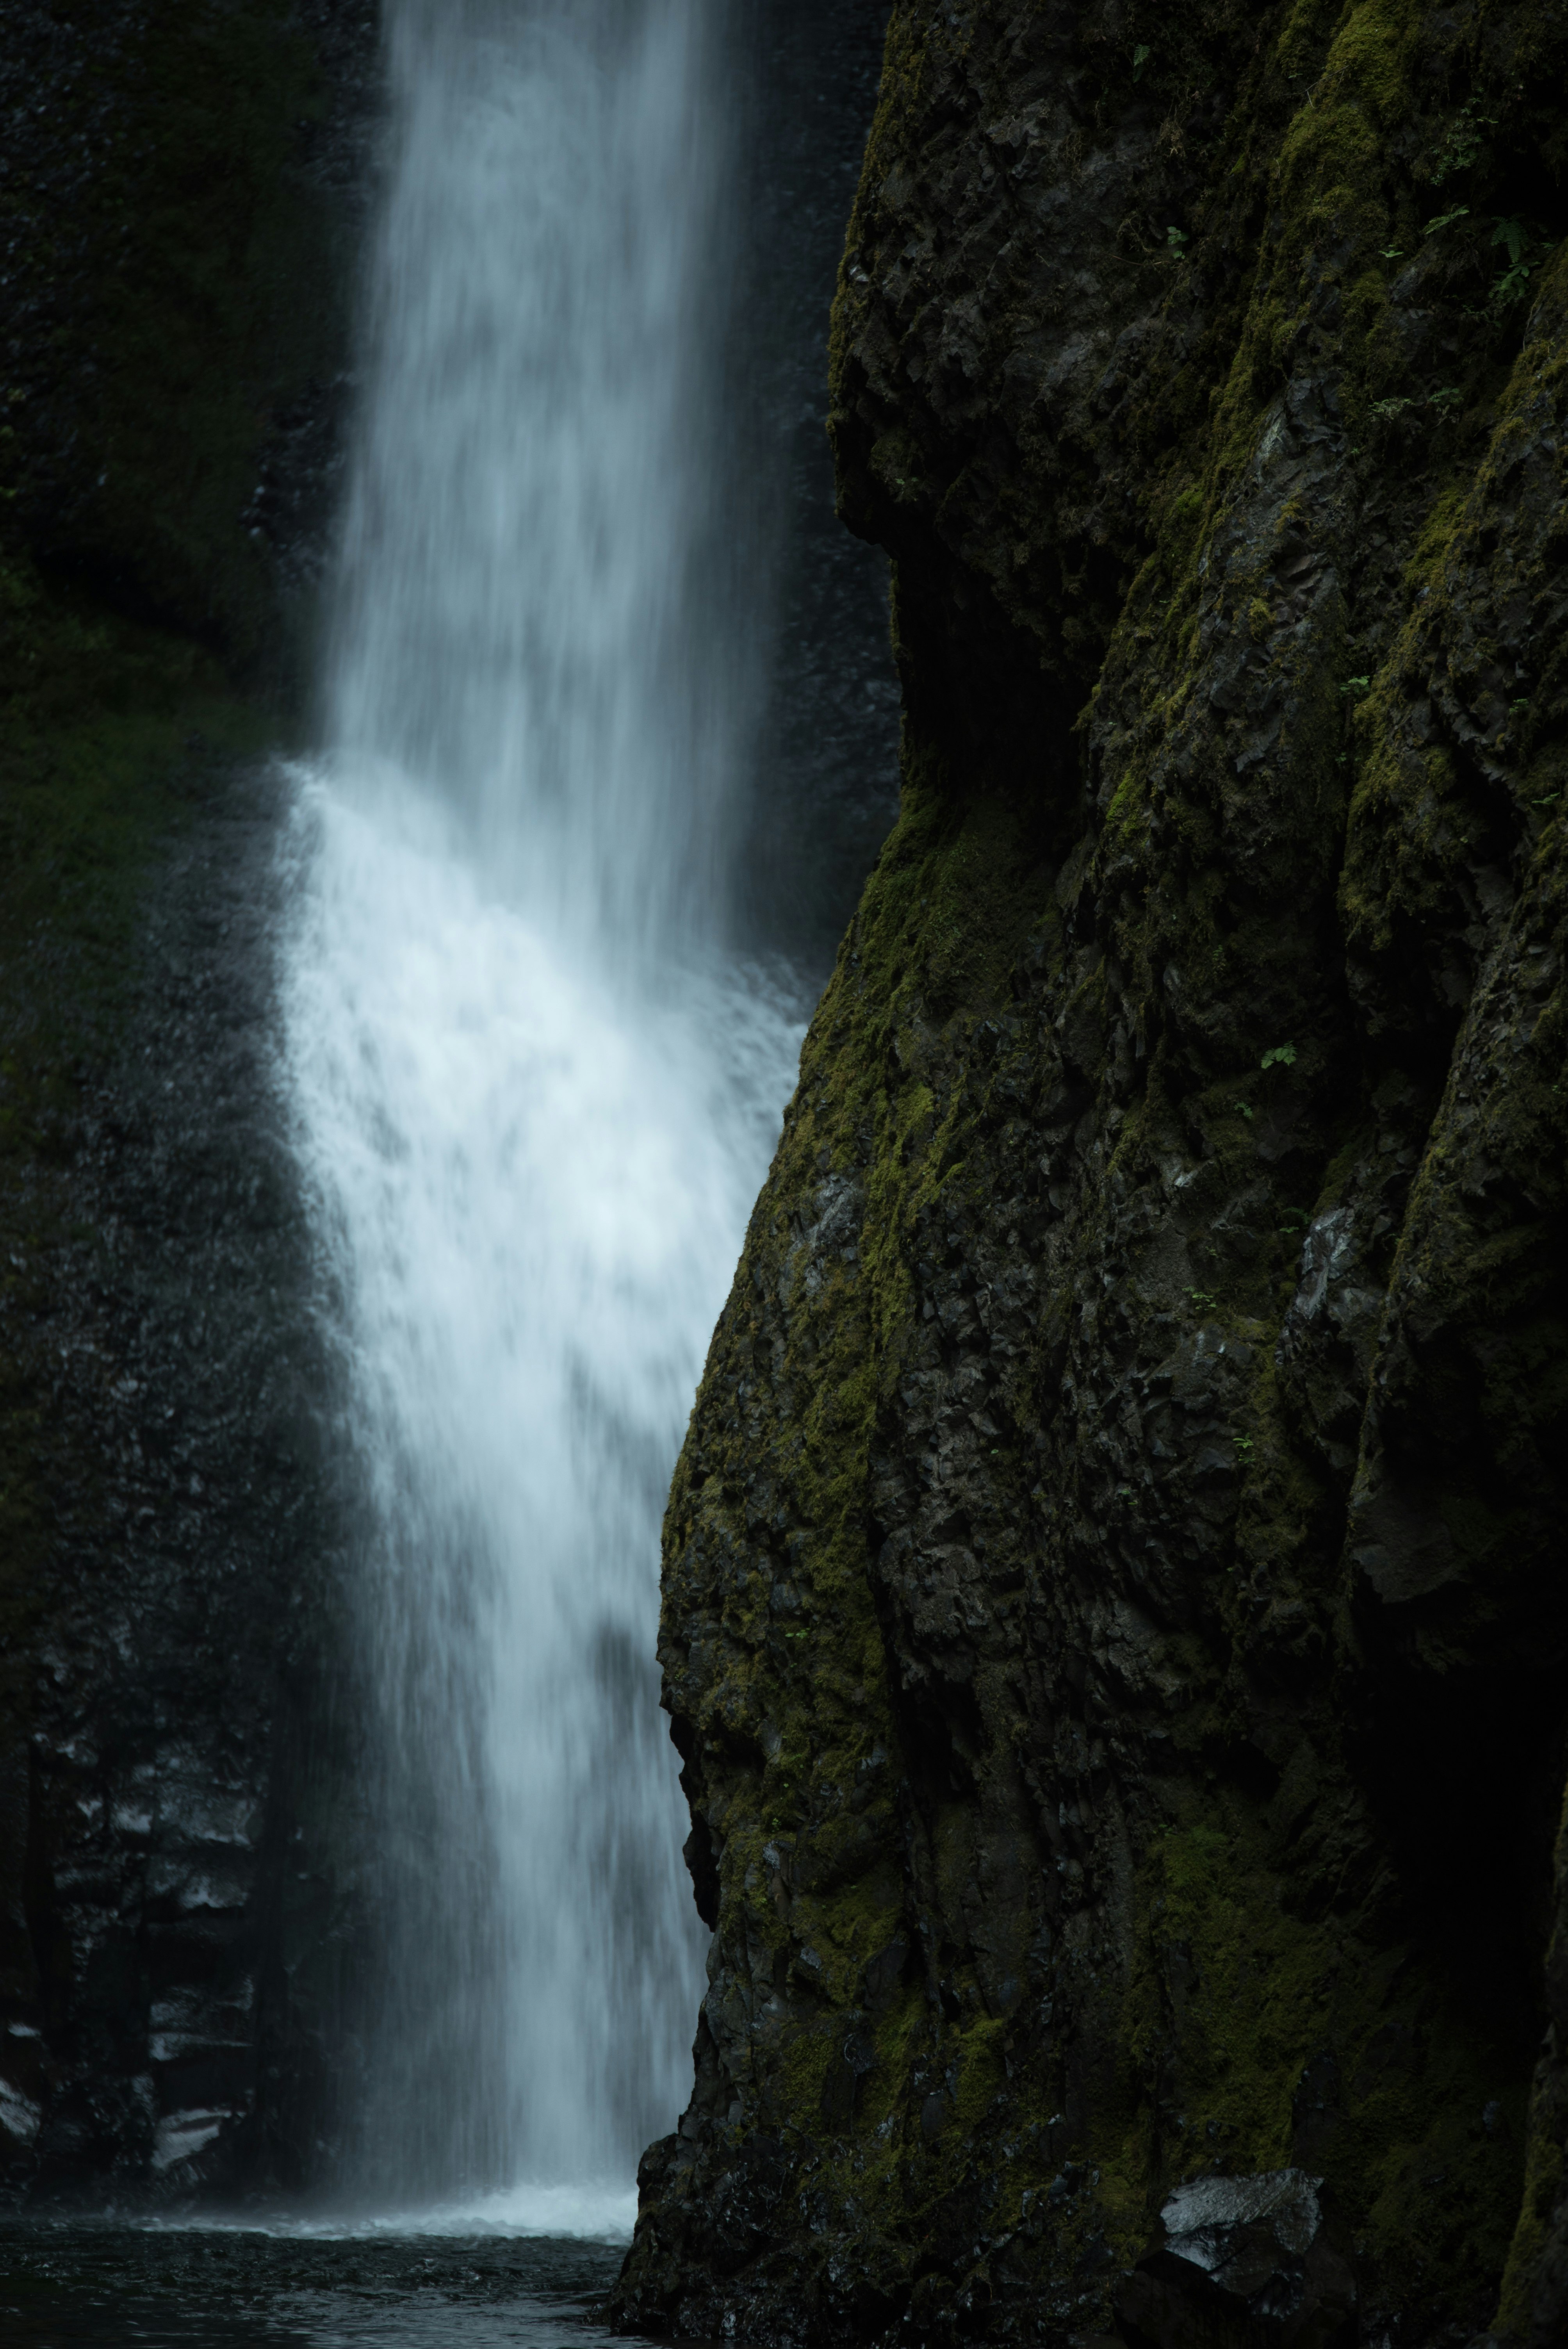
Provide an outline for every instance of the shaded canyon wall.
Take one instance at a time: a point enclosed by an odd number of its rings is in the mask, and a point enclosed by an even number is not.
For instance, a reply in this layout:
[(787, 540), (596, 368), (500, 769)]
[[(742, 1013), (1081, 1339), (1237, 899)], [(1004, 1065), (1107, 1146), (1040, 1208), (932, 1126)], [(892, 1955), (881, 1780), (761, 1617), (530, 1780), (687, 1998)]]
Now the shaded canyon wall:
[[(644, 2162), (642, 2218), (615, 2303), (623, 2323), (772, 2343), (957, 2337), (1072, 2341), (1560, 2342), (1568, 2333), (1568, 1922), (1553, 1847), (1564, 1775), (1565, 924), (1568, 11), (1383, 0), (1159, 9), (1137, 0), (899, 0), (837, 298), (830, 423), (842, 519), (892, 554), (903, 722), (902, 814), (841, 945), (699, 1395), (667, 1514), (661, 1662), (694, 1821), (687, 1857), (714, 1941), (690, 2111)], [(1191, 2300), (1159, 2216), (1183, 2183), (1264, 2175), (1311, 2194), (1325, 2262), (1276, 2322), (1260, 2302)]]
[(333, 1), (23, 4), (7, 9), (0, 81), (0, 2186), (8, 2197), (126, 2197), (301, 2186), (329, 2157), (357, 1930), (354, 1837), (355, 1735), (334, 1578), (342, 1513), (322, 1443), (333, 1394), (310, 1319), (311, 1248), (272, 1073), (272, 936), (279, 916), (278, 791), (264, 764), (297, 702), (331, 510), (374, 83), (374, 12)]

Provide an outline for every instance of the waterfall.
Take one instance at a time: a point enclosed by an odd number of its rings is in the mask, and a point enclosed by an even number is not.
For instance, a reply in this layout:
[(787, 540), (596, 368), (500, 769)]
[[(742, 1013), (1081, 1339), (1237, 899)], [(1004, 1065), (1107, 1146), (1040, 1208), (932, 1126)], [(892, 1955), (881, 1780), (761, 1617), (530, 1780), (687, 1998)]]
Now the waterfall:
[(364, 1984), (363, 2095), (352, 2166), (358, 2192), (402, 2207), (499, 2193), (542, 2220), (580, 2189), (626, 2193), (640, 2147), (671, 2127), (687, 2093), (704, 1944), (679, 1854), (686, 1821), (656, 1698), (657, 1534), (664, 1496), (707, 1345), (770, 1150), (799, 1038), (790, 1012), (727, 946), (727, 890), (757, 694), (757, 600), (747, 593), (744, 482), (722, 398), (732, 170), (717, 0), (390, 0), (388, 33), (394, 140), (365, 317), (364, 388), (329, 632), (322, 752), (299, 767), (284, 1000), (285, 1066), (344, 1368), (345, 1432), (363, 1499), (354, 1605), (375, 1730), (363, 1765), (377, 1962)]

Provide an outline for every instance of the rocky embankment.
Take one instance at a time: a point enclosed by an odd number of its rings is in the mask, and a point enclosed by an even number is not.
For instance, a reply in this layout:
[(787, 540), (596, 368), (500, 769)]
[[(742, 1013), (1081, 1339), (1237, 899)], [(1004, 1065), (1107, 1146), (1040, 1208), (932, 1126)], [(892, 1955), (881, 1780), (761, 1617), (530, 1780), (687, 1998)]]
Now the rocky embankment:
[(844, 520), (891, 552), (904, 717), (903, 813), (843, 942), (700, 1393), (668, 1513), (662, 1662), (691, 1806), (696, 1897), (716, 1930), (691, 2109), (644, 2163), (642, 2218), (615, 2302), (623, 2323), (780, 2344), (975, 2337), (1069, 2343), (1559, 2344), (1568, 2333), (1568, 1862), (1553, 1849), (1565, 1771), (1564, 835), (1568, 617), (1568, 11), (1383, 0), (1159, 10), (1139, 0), (899, 0), (838, 296), (830, 425)]
[(320, 2172), (332, 2136), (354, 1944), (352, 1703), (335, 1672), (336, 1500), (322, 1458), (329, 1380), (310, 1330), (308, 1240), (271, 1068), (278, 797), (260, 754), (277, 740), (294, 693), (328, 517), (345, 374), (347, 267), (362, 200), (376, 25), (362, 5), (45, 5), (10, 6), (0, 67), (0, 2187), (9, 2197), (135, 2197), (296, 2186)]

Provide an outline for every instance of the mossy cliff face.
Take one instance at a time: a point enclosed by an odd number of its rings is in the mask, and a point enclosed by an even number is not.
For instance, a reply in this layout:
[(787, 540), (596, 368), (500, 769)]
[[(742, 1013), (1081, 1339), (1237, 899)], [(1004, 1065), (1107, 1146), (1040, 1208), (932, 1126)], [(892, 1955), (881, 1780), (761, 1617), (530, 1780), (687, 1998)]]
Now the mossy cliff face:
[(1568, 2013), (1558, 1817), (1565, 1761), (1564, 1460), (1568, 1455), (1563, 796), (1567, 764), (1568, 11), (1380, 0), (1256, 8), (901, 1), (840, 284), (831, 423), (844, 519), (891, 550), (904, 716), (903, 812), (842, 947), (707, 1367), (669, 1506), (661, 1658), (693, 1814), (692, 1873), (715, 1936), (691, 2110), (644, 2164), (642, 2216), (616, 2304), (626, 2322), (776, 2342), (975, 2335), (1068, 2341), (1111, 2332), (1117, 2275), (1155, 2240), (1161, 2201), (1181, 2179), (1300, 2167), (1324, 2180), (1357, 2271), (1364, 2339), (1568, 2338)]
[(285, 724), (327, 511), (374, 24), (359, 5), (21, 4), (7, 8), (0, 72), (0, 2195), (137, 2194), (298, 2183), (320, 2164), (330, 2127), (326, 2021), (352, 1957), (312, 1792), (323, 1779), (320, 1677), (330, 1669), (332, 1509), (313, 1433), (325, 1405), (307, 1320), (308, 1242), (272, 1078), (270, 982), (277, 798), (258, 761)]

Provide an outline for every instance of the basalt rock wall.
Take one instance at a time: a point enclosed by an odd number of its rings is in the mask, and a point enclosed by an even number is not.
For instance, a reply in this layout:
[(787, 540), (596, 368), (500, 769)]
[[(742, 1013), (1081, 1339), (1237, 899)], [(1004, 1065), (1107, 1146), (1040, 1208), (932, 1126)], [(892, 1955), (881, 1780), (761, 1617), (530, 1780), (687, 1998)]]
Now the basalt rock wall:
[(0, 2189), (10, 2198), (137, 2199), (294, 2189), (329, 2171), (359, 1943), (353, 1869), (356, 1729), (334, 1575), (342, 1516), (323, 1441), (334, 1394), (311, 1325), (312, 1253), (273, 1071), (272, 951), (280, 916), (279, 789), (266, 763), (295, 702), (338, 458), (352, 259), (365, 193), (375, 77), (374, 10), (338, 0), (187, 0), (150, 9), (119, 0), (20, 0), (6, 9), (0, 69)]
[(1138, 0), (899, 0), (837, 300), (830, 424), (843, 520), (891, 553), (904, 718), (902, 813), (843, 942), (700, 1392), (667, 1516), (661, 1660), (691, 1808), (694, 1886), (715, 1934), (691, 2109), (644, 2163), (641, 2220), (615, 2303), (624, 2323), (777, 2344), (898, 2338), (1549, 2344), (1568, 2336), (1568, 2043), (1563, 1872), (1568, 1266), (1564, 1249), (1568, 502), (1568, 12), (1560, 5), (1335, 0), (1160, 9)]

